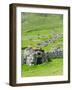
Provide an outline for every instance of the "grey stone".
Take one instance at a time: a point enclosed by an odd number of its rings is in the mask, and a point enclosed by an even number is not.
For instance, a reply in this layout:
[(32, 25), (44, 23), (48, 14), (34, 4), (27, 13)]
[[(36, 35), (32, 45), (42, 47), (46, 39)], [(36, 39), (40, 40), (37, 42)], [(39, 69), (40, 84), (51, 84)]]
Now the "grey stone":
[(45, 50), (37, 49), (27, 48), (23, 50), (22, 51), (22, 57), (21, 55), (22, 64), (32, 65), (39, 64), (40, 64), (46, 61), (46, 55), (44, 51)]

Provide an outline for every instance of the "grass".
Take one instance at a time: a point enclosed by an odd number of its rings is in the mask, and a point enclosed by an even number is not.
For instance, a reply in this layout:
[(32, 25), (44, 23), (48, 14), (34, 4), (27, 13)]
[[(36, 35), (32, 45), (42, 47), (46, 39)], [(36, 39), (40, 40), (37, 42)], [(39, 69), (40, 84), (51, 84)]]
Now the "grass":
[[(29, 13), (23, 13), (22, 11), (21, 18), (21, 48), (27, 47), (30, 46), (34, 48), (38, 47), (37, 46), (37, 44), (41, 43), (47, 40), (52, 37), (56, 34), (62, 34), (63, 32), (63, 15), (57, 14), (45, 14)], [(38, 65), (31, 66), (25, 65), (25, 64), (21, 66), (22, 73), (21, 71), (21, 73), (22, 77), (26, 77), (39, 76), (47, 76), (62, 75), (63, 73), (63, 59), (59, 58), (55, 59), (54, 59), (50, 62), (46, 62), (42, 64)], [(63, 41), (63, 37), (59, 37), (61, 38), (58, 38), (53, 42), (47, 45), (48, 46), (41, 47), (44, 51), (48, 51), (55, 47), (58, 47), (63, 48), (63, 45), (59, 43), (62, 43)], [(48, 36), (46, 38), (42, 37), (44, 36)], [(28, 38), (29, 37), (31, 38)], [(39, 38), (40, 37), (42, 38)]]
[(31, 66), (29, 66), (25, 64), (23, 64), (21, 68), (22, 68), (22, 77), (26, 77), (39, 76), (49, 76), (62, 75), (63, 73), (63, 59), (59, 58), (55, 59), (51, 59), (53, 60), (50, 62), (46, 62), (42, 64)]
[[(51, 37), (53, 37), (53, 34), (59, 33), (59, 34), (63, 33), (63, 15), (53, 14), (43, 14), (29, 13), (22, 13), (21, 16), (21, 24), (22, 22), (21, 26), (22, 24), (21, 33), (21, 38), (22, 38), (21, 42), (21, 46), (22, 48), (30, 46), (33, 47), (37, 47), (37, 44), (42, 42), (43, 41), (44, 41), (50, 38)], [(56, 43), (59, 43), (64, 40), (63, 39), (62, 37), (61, 40), (59, 39), (54, 43), (52, 43), (46, 47), (40, 47), (46, 51), (50, 50), (51, 48), (57, 46), (55, 47), (59, 47), (60, 46)], [(38, 38), (39, 35), (40, 37), (44, 36), (47, 36), (47, 38)], [(30, 35), (31, 38), (30, 39), (28, 38)], [(33, 38), (36, 36), (37, 38)], [(62, 47), (61, 45), (60, 47)], [(35, 41), (36, 40), (38, 41)]]

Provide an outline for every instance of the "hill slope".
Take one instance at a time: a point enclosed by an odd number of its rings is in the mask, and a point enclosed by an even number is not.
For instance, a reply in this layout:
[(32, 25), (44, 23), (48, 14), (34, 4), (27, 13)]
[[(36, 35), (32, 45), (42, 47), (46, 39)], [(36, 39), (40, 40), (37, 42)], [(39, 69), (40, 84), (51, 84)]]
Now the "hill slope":
[(22, 22), (21, 26), (22, 24), (21, 32), (22, 30), (21, 35), (21, 41), (22, 39), (21, 44), (22, 48), (30, 46), (34, 48), (38, 48), (37, 47), (44, 49), (46, 51), (50, 50), (56, 47), (64, 48), (63, 47), (63, 34), (62, 36), (63, 30), (63, 17), (62, 15), (50, 14), (44, 14), (28, 13), (22, 13), (21, 16), (21, 24)]

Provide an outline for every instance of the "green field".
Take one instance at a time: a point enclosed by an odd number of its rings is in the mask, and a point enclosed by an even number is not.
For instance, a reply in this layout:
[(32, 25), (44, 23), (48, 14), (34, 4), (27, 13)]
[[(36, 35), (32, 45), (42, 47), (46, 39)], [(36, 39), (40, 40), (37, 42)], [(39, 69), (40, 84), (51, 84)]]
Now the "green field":
[[(62, 49), (63, 47), (63, 34), (62, 36), (63, 32), (63, 15), (59, 14), (60, 15), (56, 14), (41, 14), (37, 13), (39, 14), (35, 13), (23, 13), (22, 11), (21, 16), (21, 48), (28, 47), (37, 48), (41, 48), (45, 51), (47, 51), (47, 52), (52, 50), (53, 48), (58, 47)], [(59, 58), (55, 59), (50, 62), (46, 62), (42, 64), (38, 65), (30, 66), (24, 64), (21, 68), (22, 68), (22, 77), (40, 76), (45, 76), (45, 75), (47, 76), (62, 75), (63, 71), (63, 58), (61, 58), (57, 59)], [(45, 44), (48, 40), (54, 40), (51, 42), (49, 43), (48, 44), (43, 46), (43, 44)], [(56, 36), (56, 38), (54, 37)], [(52, 39), (54, 39), (55, 38), (55, 40)]]
[(24, 64), (23, 66), (22, 64), (22, 77), (26, 77), (39, 76), (49, 76), (62, 75), (63, 73), (63, 60), (61, 59), (54, 59), (50, 62), (46, 62), (42, 64), (38, 65), (30, 66)]
[(43, 42), (52, 38), (58, 34), (62, 34), (63, 32), (63, 15), (49, 14), (41, 14), (27, 13), (22, 13), (21, 16), (21, 24), (22, 22), (21, 27), (22, 27), (21, 30), (21, 41), (22, 39), (21, 44), (22, 48), (30, 46), (34, 48), (40, 47), (41, 48), (45, 50), (46, 51), (47, 51), (54, 47), (58, 47), (63, 48), (63, 45), (61, 44), (63, 41), (63, 37), (60, 37), (58, 38), (54, 41), (50, 43), (48, 44), (50, 45), (44, 46), (40, 46), (37, 44), (43, 43)]

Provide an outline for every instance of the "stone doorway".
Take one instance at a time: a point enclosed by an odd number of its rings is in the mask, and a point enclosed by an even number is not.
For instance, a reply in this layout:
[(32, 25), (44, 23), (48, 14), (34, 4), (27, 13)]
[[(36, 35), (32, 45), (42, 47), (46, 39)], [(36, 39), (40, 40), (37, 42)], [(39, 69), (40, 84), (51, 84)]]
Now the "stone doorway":
[(43, 58), (39, 57), (37, 59), (37, 64), (42, 64), (42, 59)]

